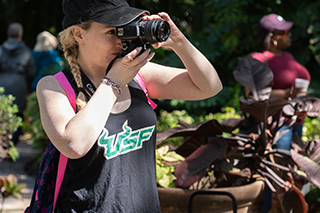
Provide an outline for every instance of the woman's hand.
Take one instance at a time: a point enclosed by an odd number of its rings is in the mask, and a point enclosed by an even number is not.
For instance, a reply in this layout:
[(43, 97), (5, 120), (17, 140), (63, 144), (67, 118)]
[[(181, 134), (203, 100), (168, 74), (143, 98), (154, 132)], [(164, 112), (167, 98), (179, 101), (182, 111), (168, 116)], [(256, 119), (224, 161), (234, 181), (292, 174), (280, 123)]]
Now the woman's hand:
[(184, 37), (184, 36), (182, 33), (171, 19), (169, 15), (168, 14), (164, 12), (161, 12), (157, 14), (159, 15), (143, 16), (142, 18), (144, 21), (157, 19), (167, 21), (170, 27), (171, 33), (171, 34), (168, 40), (164, 42), (156, 43), (152, 44), (152, 46), (156, 49), (160, 47), (166, 47), (173, 48), (175, 44), (179, 43)]
[(150, 52), (150, 49), (145, 50), (142, 54), (137, 57), (136, 57), (140, 52), (142, 48), (138, 47), (123, 57), (119, 59), (117, 59), (108, 73), (107, 76), (109, 78), (116, 83), (122, 88), (128, 84), (136, 75), (143, 66), (153, 58), (154, 54)]
[(299, 97), (301, 96), (305, 96), (307, 93), (307, 91), (304, 91), (303, 88), (298, 88), (293, 86), (292, 88), (290, 97), (293, 98)]

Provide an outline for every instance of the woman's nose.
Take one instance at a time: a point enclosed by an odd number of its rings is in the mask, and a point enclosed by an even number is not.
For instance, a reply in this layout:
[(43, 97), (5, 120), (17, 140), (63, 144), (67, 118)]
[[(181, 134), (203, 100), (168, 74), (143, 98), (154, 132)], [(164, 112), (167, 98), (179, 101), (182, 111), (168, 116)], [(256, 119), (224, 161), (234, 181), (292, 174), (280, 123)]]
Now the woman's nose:
[(118, 46), (122, 47), (122, 43), (121, 39), (117, 38), (116, 40), (117, 46)]

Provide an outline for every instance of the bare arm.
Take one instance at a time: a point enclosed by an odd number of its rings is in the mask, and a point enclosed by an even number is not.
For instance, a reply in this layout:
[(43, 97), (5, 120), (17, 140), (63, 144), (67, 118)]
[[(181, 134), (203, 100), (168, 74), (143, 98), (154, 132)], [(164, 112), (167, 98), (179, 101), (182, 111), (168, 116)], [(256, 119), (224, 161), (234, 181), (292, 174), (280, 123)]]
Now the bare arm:
[(110, 113), (112, 107), (116, 100), (116, 95), (111, 87), (104, 85), (100, 85), (94, 95), (83, 109), (79, 113), (75, 114), (64, 91), (56, 79), (52, 76), (47, 76), (40, 80), (37, 87), (37, 95), (40, 108), (40, 113), (42, 124), (49, 138), (59, 151), (69, 158), (79, 158), (86, 154), (91, 148), (97, 139)]
[(37, 95), (39, 104), (41, 120), (43, 126), (49, 138), (52, 142), (62, 154), (69, 158), (79, 158), (85, 155), (91, 148), (99, 136), (109, 116), (111, 111), (122, 109), (129, 97), (129, 89), (125, 85), (134, 77), (141, 67), (151, 60), (153, 55), (148, 55), (148, 51), (131, 61), (140, 51), (134, 50), (126, 56), (117, 61), (108, 74), (108, 77), (115, 81), (123, 87), (123, 93), (120, 95), (111, 87), (101, 83), (94, 94), (84, 107), (76, 114), (75, 114), (64, 91), (54, 76), (46, 76), (39, 81), (37, 88)]
[(179, 99), (184, 100), (197, 100), (206, 98), (216, 95), (222, 88), (222, 84), (216, 71), (212, 65), (201, 52), (196, 49), (187, 39), (174, 24), (166, 13), (160, 13), (159, 15), (170, 24), (171, 30), (171, 35), (168, 41), (154, 45), (155, 48), (162, 47), (169, 47), (177, 54), (185, 65), (186, 69), (181, 69), (163, 66), (149, 63), (140, 70), (145, 80), (149, 95), (153, 98)]

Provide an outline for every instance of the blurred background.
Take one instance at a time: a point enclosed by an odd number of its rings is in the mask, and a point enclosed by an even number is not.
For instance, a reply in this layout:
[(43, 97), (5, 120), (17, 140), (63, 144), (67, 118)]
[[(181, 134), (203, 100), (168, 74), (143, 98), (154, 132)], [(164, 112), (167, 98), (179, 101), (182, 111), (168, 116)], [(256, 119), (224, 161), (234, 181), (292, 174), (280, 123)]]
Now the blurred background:
[[(297, 61), (306, 67), (311, 75), (311, 83), (307, 94), (320, 98), (320, 1), (316, 0), (189, 0), (128, 0), (129, 4), (134, 7), (146, 9), (153, 13), (164, 11), (168, 13), (179, 28), (200, 51), (206, 56), (216, 69), (224, 86), (223, 90), (217, 95), (209, 99), (197, 101), (154, 100), (158, 105), (156, 111), (158, 118), (158, 133), (175, 126), (180, 119), (190, 124), (200, 122), (204, 120), (234, 118), (241, 115), (239, 108), (239, 97), (243, 97), (243, 87), (233, 78), (233, 71), (237, 69), (237, 61), (239, 57), (244, 57), (256, 50), (258, 40), (256, 32), (259, 20), (265, 15), (275, 13), (282, 16), (288, 21), (293, 21), (295, 26), (291, 29), (292, 37), (292, 44), (288, 51), (292, 53)], [(7, 28), (11, 22), (20, 22), (24, 27), (24, 35), (23, 40), (32, 50), (36, 42), (36, 38), (39, 33), (45, 30), (56, 36), (62, 29), (61, 23), (63, 18), (63, 14), (61, 6), (62, 0), (0, 0), (0, 41), (1, 45), (7, 38)], [(31, 143), (37, 150), (37, 162), (33, 164), (37, 166), (48, 143), (48, 139), (44, 132), (40, 121), (37, 100), (34, 92), (29, 96), (24, 127), (26, 132), (31, 132)], [(184, 66), (176, 55), (165, 49), (153, 50), (157, 53), (153, 60), (160, 64), (180, 67)], [(320, 137), (320, 118), (313, 119), (307, 118), (305, 124), (304, 136), (303, 140), (306, 141)], [(310, 209), (320, 204), (320, 191), (315, 186), (307, 198)], [(52, 74), (60, 70), (53, 68), (46, 74)]]
[[(288, 0), (284, 1), (278, 0), (160, 0), (128, 0), (131, 6), (147, 9), (152, 13), (163, 11), (168, 12), (173, 20), (197, 48), (201, 50), (216, 68), (225, 87), (216, 97), (200, 101), (172, 101), (156, 100), (160, 107), (169, 111), (176, 109), (186, 109), (189, 113), (202, 114), (218, 112), (221, 108), (228, 106), (238, 109), (238, 99), (242, 94), (242, 89), (235, 80), (232, 73), (237, 67), (237, 58), (246, 56), (255, 50), (257, 43), (257, 25), (261, 16), (271, 13), (282, 15), (287, 20), (296, 23), (292, 29), (292, 45), (289, 50), (300, 63), (306, 67), (311, 74), (310, 94), (320, 97), (320, 18), (319, 14), (320, 1), (310, 0)], [(36, 42), (36, 34), (46, 30), (57, 36), (62, 29), (61, 24), (63, 17), (61, 6), (61, 0), (0, 0), (0, 7), (0, 42), (5, 41), (7, 28), (10, 22), (20, 22), (24, 27), (24, 42), (32, 49)], [(154, 60), (164, 65), (183, 66), (177, 57), (168, 50), (155, 50), (157, 54)]]

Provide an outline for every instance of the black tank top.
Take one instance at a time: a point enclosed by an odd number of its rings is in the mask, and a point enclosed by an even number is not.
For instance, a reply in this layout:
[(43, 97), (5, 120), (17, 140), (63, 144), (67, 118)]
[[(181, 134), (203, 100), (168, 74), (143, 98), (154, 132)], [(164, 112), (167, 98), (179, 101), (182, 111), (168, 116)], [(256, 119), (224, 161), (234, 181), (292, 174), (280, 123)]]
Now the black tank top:
[[(62, 187), (63, 192), (57, 203), (57, 210), (64, 212), (108, 212), (112, 213), (117, 212), (160, 212), (160, 208), (157, 190), (156, 180), (155, 159), (156, 126), (157, 120), (154, 112), (148, 103), (147, 99), (143, 91), (134, 79), (128, 85), (131, 96), (131, 104), (129, 108), (123, 112), (110, 115), (104, 128), (97, 141), (86, 155), (79, 159), (69, 159), (67, 166), (66, 177)], [(70, 80), (71, 86), (76, 84)]]

